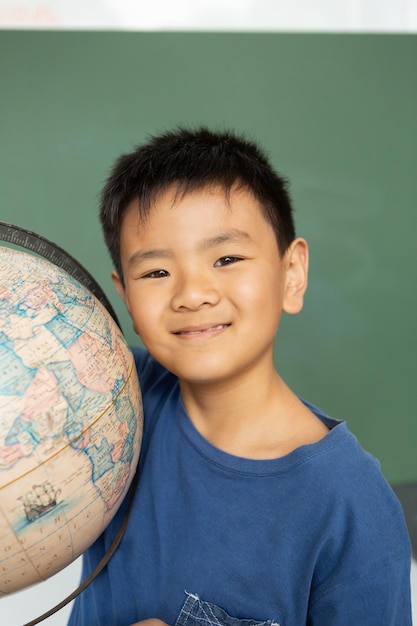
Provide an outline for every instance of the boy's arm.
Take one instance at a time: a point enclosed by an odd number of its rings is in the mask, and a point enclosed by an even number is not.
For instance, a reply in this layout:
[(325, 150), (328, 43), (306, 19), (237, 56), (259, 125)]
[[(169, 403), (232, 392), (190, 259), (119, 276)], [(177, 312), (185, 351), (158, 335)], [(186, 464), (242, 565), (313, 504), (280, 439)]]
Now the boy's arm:
[(358, 626), (380, 626), (384, 624), (392, 626), (412, 626), (411, 607), (410, 574), (411, 563), (408, 555), (395, 561), (370, 571), (354, 581), (328, 589), (314, 598), (309, 611), (308, 626), (350, 626), (354, 624)]

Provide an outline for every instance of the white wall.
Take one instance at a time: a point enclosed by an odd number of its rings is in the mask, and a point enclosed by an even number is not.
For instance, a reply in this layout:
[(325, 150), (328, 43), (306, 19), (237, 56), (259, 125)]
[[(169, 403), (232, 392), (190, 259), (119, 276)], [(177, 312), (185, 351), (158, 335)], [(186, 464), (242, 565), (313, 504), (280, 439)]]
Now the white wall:
[(121, 30), (229, 30), (273, 31), (408, 32), (417, 32), (417, 0), (176, 0), (71, 0), (0, 0), (0, 28), (106, 29)]

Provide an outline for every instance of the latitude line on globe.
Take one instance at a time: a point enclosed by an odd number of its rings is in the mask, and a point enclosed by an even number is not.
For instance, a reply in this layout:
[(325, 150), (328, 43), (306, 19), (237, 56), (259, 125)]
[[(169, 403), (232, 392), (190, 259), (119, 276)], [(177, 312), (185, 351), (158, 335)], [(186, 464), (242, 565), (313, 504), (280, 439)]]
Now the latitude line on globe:
[[(108, 409), (110, 405), (105, 408), (106, 409), (91, 422), (88, 426), (83, 429), (79, 435), (70, 441), (64, 446), (47, 458), (40, 462), (34, 467), (5, 484), (0, 487), (0, 491), (19, 481), (31, 473), (52, 460), (55, 457), (62, 453), (65, 449), (69, 448), (72, 444), (80, 439), (84, 433), (90, 429), (104, 416)], [(123, 392), (128, 384), (132, 375), (134, 364), (132, 366), (124, 384), (115, 397), (113, 401), (113, 404)]]

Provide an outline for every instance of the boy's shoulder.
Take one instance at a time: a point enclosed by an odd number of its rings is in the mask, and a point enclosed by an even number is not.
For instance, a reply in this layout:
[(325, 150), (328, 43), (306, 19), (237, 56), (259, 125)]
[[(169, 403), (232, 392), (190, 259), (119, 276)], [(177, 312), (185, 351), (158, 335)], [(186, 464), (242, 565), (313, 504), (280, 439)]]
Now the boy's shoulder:
[(151, 392), (153, 394), (159, 391), (160, 394), (163, 394), (167, 387), (173, 386), (178, 380), (176, 376), (171, 373), (164, 367), (144, 348), (135, 346), (131, 346), (131, 350), (133, 355), (139, 379), (142, 394)]
[(394, 543), (399, 542), (403, 547), (407, 542), (406, 531), (396, 536), (398, 528), (405, 529), (404, 513), (401, 505), (391, 486), (383, 474), (379, 460), (362, 446), (345, 421), (334, 420), (313, 405), (303, 400), (312, 411), (330, 427), (329, 433), (323, 441), (323, 450), (327, 451), (323, 456), (317, 455), (315, 463), (312, 465), (313, 473), (310, 486), (318, 497), (316, 504), (325, 508), (332, 501), (333, 517), (341, 527), (350, 523), (371, 528), (376, 536), (392, 537)]

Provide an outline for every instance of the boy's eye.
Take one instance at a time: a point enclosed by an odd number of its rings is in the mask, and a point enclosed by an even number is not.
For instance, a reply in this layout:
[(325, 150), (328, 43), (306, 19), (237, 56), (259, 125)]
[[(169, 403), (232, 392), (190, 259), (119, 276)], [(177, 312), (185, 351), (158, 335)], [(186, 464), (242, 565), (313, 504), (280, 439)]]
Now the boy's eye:
[(169, 274), (167, 271), (163, 270), (159, 269), (161, 270), (155, 270), (145, 274), (145, 275), (142, 276), (142, 278), (161, 278), (169, 276)]
[(233, 256), (224, 256), (219, 259), (215, 262), (214, 267), (218, 267), (235, 263), (242, 260), (242, 258)]

